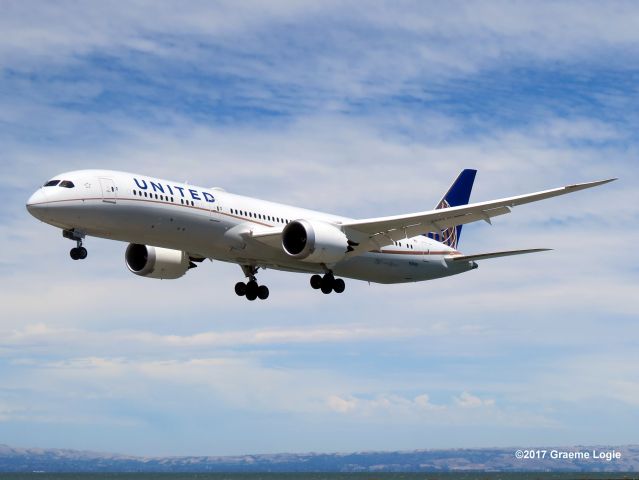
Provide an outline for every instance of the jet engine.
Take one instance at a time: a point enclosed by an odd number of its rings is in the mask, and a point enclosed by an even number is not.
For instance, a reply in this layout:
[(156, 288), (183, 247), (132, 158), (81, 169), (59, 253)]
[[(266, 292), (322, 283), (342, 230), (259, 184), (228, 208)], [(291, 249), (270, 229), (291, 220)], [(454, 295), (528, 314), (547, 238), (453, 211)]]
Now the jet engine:
[(292, 257), (308, 262), (331, 264), (335, 263), (342, 259), (351, 248), (351, 244), (344, 233), (338, 228), (333, 225), (324, 222), (304, 220), (295, 220), (286, 225), (282, 234), (282, 246), (285, 253)]
[(138, 244), (129, 244), (126, 250), (125, 257), (125, 261), (128, 269), (134, 274), (149, 278), (168, 279), (176, 279), (182, 277), (188, 269), (195, 267), (195, 264), (191, 262), (187, 253), (182, 251)]

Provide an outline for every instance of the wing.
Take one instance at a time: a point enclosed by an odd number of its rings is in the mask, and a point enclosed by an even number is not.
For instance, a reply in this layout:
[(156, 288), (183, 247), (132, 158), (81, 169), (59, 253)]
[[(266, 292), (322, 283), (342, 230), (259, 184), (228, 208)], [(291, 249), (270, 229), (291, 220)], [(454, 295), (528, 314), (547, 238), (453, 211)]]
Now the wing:
[(282, 234), (285, 226), (268, 227), (270, 226), (255, 226), (251, 225), (246, 232), (242, 233), (242, 237), (247, 241), (254, 240), (268, 246), (281, 249), (282, 241)]
[(392, 244), (395, 241), (431, 232), (438, 232), (452, 227), (483, 220), (491, 224), (491, 218), (505, 214), (510, 213), (512, 207), (545, 199), (567, 194), (605, 184), (617, 180), (613, 178), (604, 180), (570, 185), (554, 189), (495, 200), (441, 209), (402, 215), (376, 218), (345, 222), (342, 226), (348, 238), (359, 244), (351, 254), (353, 255)]
[(536, 249), (529, 249), (519, 250), (503, 251), (486, 253), (469, 255), (451, 255), (445, 258), (455, 261), (464, 261), (479, 260), (509, 256), (519, 255), (546, 251), (550, 251), (552, 249), (541, 248)]

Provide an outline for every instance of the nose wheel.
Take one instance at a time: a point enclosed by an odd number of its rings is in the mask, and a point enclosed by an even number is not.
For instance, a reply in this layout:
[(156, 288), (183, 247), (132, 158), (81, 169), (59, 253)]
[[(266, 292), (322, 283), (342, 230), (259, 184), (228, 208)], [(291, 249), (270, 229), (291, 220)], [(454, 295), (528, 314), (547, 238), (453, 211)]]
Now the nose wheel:
[(83, 245), (84, 234), (74, 229), (69, 230), (63, 230), (63, 237), (67, 238), (76, 242), (76, 247), (71, 249), (69, 253), (71, 258), (74, 260), (82, 260), (86, 258), (88, 254), (87, 249)]
[(73, 248), (70, 251), (70, 257), (74, 260), (82, 260), (86, 258), (88, 254), (87, 249), (81, 246)]
[(311, 287), (317, 290), (321, 290), (325, 294), (330, 294), (331, 292), (340, 293), (344, 292), (345, 288), (345, 283), (343, 279), (335, 278), (331, 271), (323, 276), (317, 275), (313, 275), (310, 280)]
[(247, 300), (252, 301), (256, 300), (258, 298), (261, 300), (266, 300), (269, 296), (269, 290), (267, 286), (258, 284), (255, 276), (258, 269), (257, 267), (243, 265), (242, 268), (247, 277), (249, 277), (249, 281), (245, 283), (241, 282), (236, 283), (235, 288), (235, 293), (239, 296), (245, 296)]

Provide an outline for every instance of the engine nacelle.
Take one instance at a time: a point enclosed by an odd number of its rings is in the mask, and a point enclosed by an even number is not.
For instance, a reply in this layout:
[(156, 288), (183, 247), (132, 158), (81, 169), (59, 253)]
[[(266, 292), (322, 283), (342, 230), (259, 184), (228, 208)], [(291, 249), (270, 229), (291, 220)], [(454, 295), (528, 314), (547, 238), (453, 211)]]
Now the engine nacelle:
[(125, 257), (125, 261), (128, 269), (134, 274), (149, 278), (168, 279), (176, 279), (182, 277), (192, 265), (188, 255), (183, 251), (150, 246), (138, 244), (129, 244), (126, 250)]
[(282, 248), (290, 256), (307, 262), (332, 264), (342, 260), (349, 250), (349, 243), (345, 234), (335, 226), (324, 222), (304, 220), (295, 220), (286, 225), (282, 234)]

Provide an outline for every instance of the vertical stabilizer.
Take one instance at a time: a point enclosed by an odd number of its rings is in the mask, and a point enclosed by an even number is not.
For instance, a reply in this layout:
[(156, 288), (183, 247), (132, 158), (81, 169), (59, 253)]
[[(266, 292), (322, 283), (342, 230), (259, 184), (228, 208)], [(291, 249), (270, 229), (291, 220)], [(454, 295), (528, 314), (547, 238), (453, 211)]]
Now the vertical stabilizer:
[[(469, 203), (470, 196), (477, 170), (469, 169), (465, 169), (460, 174), (435, 208), (440, 209), (461, 206)], [(432, 232), (427, 234), (428, 237), (445, 244), (453, 248), (457, 249), (462, 229), (462, 225), (458, 225), (438, 232)]]

